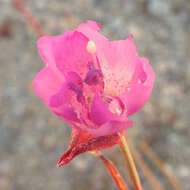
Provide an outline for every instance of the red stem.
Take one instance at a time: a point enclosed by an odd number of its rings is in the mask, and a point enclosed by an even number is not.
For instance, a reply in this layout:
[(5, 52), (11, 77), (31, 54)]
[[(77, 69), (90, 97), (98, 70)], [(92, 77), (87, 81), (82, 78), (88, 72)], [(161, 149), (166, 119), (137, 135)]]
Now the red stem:
[(47, 35), (47, 34), (36, 19), (33, 16), (29, 10), (29, 9), (26, 8), (21, 0), (12, 0), (12, 1), (15, 6), (23, 15), (27, 20), (32, 27), (35, 31), (35, 32), (41, 36), (46, 35)]
[(118, 171), (112, 162), (102, 155), (101, 152), (95, 151), (97, 152), (91, 152), (92, 154), (93, 155), (98, 158), (99, 158), (100, 161), (105, 165), (107, 170), (111, 177), (118, 189), (119, 190), (130, 190), (127, 187), (127, 186), (120, 175)]

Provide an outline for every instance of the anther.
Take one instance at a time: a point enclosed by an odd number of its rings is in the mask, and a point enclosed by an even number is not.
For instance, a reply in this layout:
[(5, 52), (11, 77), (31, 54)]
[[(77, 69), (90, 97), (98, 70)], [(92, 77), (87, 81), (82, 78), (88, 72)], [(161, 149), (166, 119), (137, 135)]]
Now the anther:
[(89, 40), (91, 41), (88, 41), (88, 43), (86, 47), (87, 51), (92, 54), (96, 53), (96, 45), (93, 41)]

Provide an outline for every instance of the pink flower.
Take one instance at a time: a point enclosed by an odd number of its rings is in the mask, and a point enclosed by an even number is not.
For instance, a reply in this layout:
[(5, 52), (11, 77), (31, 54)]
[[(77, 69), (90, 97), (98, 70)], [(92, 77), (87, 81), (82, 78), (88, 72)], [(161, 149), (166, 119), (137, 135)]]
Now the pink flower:
[(118, 132), (122, 132), (134, 124), (131, 120), (127, 120), (127, 117), (138, 111), (148, 100), (151, 93), (154, 81), (154, 73), (152, 67), (148, 64), (148, 60), (144, 58), (140, 58), (137, 53), (136, 48), (131, 35), (125, 40), (115, 41), (110, 41), (98, 32), (100, 25), (93, 21), (88, 21), (87, 23), (79, 25), (77, 29), (73, 31), (69, 30), (63, 35), (53, 37), (49, 36), (41, 37), (38, 42), (38, 49), (43, 60), (46, 65), (36, 77), (34, 81), (34, 89), (38, 97), (42, 99), (50, 110), (63, 119), (70, 125), (77, 134), (88, 134), (87, 142), (91, 139), (114, 136), (118, 137), (111, 146), (119, 142)]

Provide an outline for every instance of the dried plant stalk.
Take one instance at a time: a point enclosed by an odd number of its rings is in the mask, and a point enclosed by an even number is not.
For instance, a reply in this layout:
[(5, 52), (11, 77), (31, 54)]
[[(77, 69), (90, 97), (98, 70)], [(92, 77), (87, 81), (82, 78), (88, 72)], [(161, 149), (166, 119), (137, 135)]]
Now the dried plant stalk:
[(127, 141), (124, 135), (125, 134), (121, 135), (121, 142), (119, 146), (120, 146), (120, 149), (123, 154), (123, 155), (125, 159), (126, 164), (129, 175), (133, 184), (135, 190), (142, 190), (142, 187), (138, 173), (136, 169), (135, 165), (131, 152), (127, 143)]
[(139, 167), (142, 171), (144, 175), (147, 179), (149, 183), (154, 190), (164, 190), (163, 186), (162, 186), (156, 178), (153, 173), (149, 168), (143, 159), (138, 151), (133, 147), (132, 148), (132, 152), (134, 156), (136, 162)]
[(94, 156), (97, 157), (105, 166), (107, 170), (114, 182), (118, 189), (119, 190), (128, 190), (128, 189), (125, 183), (120, 175), (118, 171), (112, 162), (109, 160), (104, 156), (103, 156), (101, 152), (97, 151), (91, 151), (93, 152), (89, 152)]
[(153, 151), (145, 141), (144, 141), (140, 143), (139, 147), (142, 151), (152, 162), (153, 163), (154, 163), (164, 176), (168, 181), (172, 187), (176, 190), (184, 190), (184, 188), (182, 186), (174, 176), (170, 175), (168, 171), (166, 169), (164, 163)]
[(41, 35), (39, 36), (47, 35), (45, 31), (43, 29), (39, 23), (33, 16), (27, 8), (26, 8), (21, 0), (12, 0), (13, 3), (18, 10), (22, 13), (29, 23), (33, 28), (37, 34)]

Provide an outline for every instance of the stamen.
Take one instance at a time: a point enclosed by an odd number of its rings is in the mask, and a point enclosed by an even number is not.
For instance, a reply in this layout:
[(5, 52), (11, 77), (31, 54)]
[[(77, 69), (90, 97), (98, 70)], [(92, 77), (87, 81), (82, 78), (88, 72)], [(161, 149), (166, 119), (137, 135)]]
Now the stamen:
[(81, 100), (82, 102), (84, 98), (83, 95), (82, 89), (76, 85), (72, 83), (69, 83), (68, 85), (70, 90), (74, 91), (76, 93), (77, 97), (77, 101), (81, 102)]
[(118, 116), (119, 115), (122, 113), (122, 109), (119, 107), (118, 106), (115, 110), (115, 112)]
[(95, 67), (93, 62), (88, 62), (88, 69), (90, 70), (95, 69)]
[(96, 45), (93, 41), (89, 40), (91, 41), (88, 41), (88, 43), (86, 47), (87, 51), (92, 54), (95, 54), (96, 52)]
[(99, 84), (102, 80), (102, 76), (103, 78), (101, 71), (96, 69), (93, 69), (89, 71), (86, 76), (85, 81), (84, 79), (85, 83), (87, 83), (89, 85), (94, 85)]
[(109, 110), (113, 113), (119, 115), (121, 115), (123, 113), (124, 109), (124, 105), (121, 100), (117, 97), (113, 97), (111, 98), (110, 96), (110, 100), (108, 106), (109, 104)]

